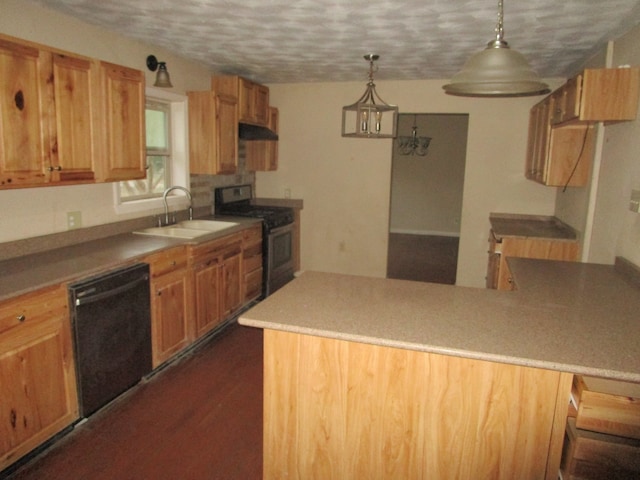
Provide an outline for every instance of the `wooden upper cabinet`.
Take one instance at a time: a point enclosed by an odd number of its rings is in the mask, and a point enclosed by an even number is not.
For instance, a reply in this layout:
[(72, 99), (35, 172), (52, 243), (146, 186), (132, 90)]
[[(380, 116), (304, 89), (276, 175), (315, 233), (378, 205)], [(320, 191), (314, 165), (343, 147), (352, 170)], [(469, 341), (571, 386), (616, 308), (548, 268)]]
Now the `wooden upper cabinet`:
[(142, 178), (146, 177), (145, 125), (144, 121), (145, 107), (144, 75), (141, 71), (105, 62), (100, 62), (102, 92), (104, 101), (103, 108), (103, 150), (104, 154), (100, 159), (100, 181), (116, 181)]
[(30, 45), (14, 42), (0, 36), (0, 188), (27, 186), (47, 183), (50, 178), (47, 168), (52, 162), (52, 146), (55, 136), (55, 123), (50, 123), (54, 104), (50, 90), (52, 75), (51, 54)]
[(548, 186), (565, 187), (585, 186), (588, 182), (595, 145), (595, 136), (594, 123), (633, 120), (636, 116), (640, 79), (639, 68), (619, 68), (615, 69), (587, 69), (569, 80), (561, 87), (531, 108), (530, 115), (527, 153), (525, 165), (525, 177)]
[(238, 160), (238, 132), (237, 101), (235, 96), (207, 91), (201, 92), (188, 92), (189, 106), (189, 134), (190, 172), (196, 174), (232, 174), (236, 172)]
[(267, 126), (269, 118), (269, 92), (268, 87), (258, 84), (244, 78), (238, 77), (238, 92), (239, 120), (240, 122), (264, 126)]
[(587, 184), (595, 145), (595, 130), (593, 124), (580, 122), (570, 122), (556, 125), (552, 125), (552, 118), (554, 114), (556, 102), (563, 100), (557, 96), (551, 95), (531, 108), (530, 115), (528, 142), (525, 170), (525, 177), (529, 179), (548, 186), (565, 187), (572, 187), (583, 186)]
[(52, 175), (59, 181), (95, 180), (94, 165), (96, 142), (96, 127), (99, 120), (98, 109), (99, 72), (95, 61), (58, 54), (53, 54), (53, 64), (56, 134), (56, 146), (54, 150), (58, 160), (53, 162)]
[(133, 179), (145, 176), (144, 76), (142, 72), (61, 51), (31, 42), (0, 35), (0, 188), (12, 188)]
[(555, 99), (554, 111), (552, 117), (552, 125), (570, 121), (591, 122), (602, 122), (632, 120), (636, 118), (640, 84), (640, 68), (603, 68), (601, 69), (587, 69), (569, 80), (561, 87), (551, 94)]
[(262, 126), (267, 126), (269, 121), (269, 91), (268, 87), (259, 84), (238, 76), (214, 76), (212, 79), (212, 90), (220, 94), (224, 94), (234, 96), (238, 99), (238, 122)]
[[(252, 141), (247, 141), (245, 145), (246, 157), (246, 166), (249, 171), (273, 171), (277, 170), (278, 162), (278, 141), (272, 140), (256, 140)], [(278, 109), (274, 107), (269, 107), (269, 119), (268, 126), (273, 132), (278, 133), (279, 114)]]

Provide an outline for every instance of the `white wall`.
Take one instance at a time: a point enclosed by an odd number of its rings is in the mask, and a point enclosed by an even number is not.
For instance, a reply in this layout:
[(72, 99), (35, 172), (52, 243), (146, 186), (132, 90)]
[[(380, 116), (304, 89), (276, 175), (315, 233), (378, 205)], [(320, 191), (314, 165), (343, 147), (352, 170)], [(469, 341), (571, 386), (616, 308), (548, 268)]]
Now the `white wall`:
[[(357, 99), (365, 88), (364, 83), (344, 83), (270, 84), (270, 101), (280, 109), (280, 126), (279, 167), (278, 172), (257, 173), (257, 193), (264, 197), (283, 197), (285, 189), (290, 188), (292, 197), (305, 200), (302, 215), (302, 269), (385, 277), (389, 219), (391, 159), (391, 140), (341, 138), (341, 108)], [(457, 283), (461, 285), (483, 287), (486, 273), (488, 218), (490, 212), (528, 213), (546, 215), (554, 214), (555, 190), (535, 184), (524, 177), (524, 169), (529, 109), (541, 97), (479, 99), (448, 96), (442, 92), (443, 80), (376, 82), (378, 91), (388, 102), (398, 104), (400, 112), (448, 113), (469, 113), (469, 124)], [(563, 81), (556, 79), (552, 86), (558, 86)]]
[[(145, 62), (147, 56), (152, 53), (161, 60), (166, 61), (174, 88), (166, 90), (181, 94), (189, 90), (206, 90), (210, 88), (210, 72), (200, 65), (182, 59), (161, 49), (122, 37), (50, 10), (40, 8), (22, 0), (1, 0), (0, 32), (9, 35), (79, 54), (123, 65), (145, 71), (147, 85), (152, 85), (155, 80), (155, 74), (147, 70)], [(43, 187), (0, 191), (0, 242), (14, 240), (63, 231), (67, 230), (66, 211), (81, 211), (83, 226), (93, 226), (136, 217), (142, 214), (118, 214), (114, 207), (112, 183), (105, 184), (56, 187)]]

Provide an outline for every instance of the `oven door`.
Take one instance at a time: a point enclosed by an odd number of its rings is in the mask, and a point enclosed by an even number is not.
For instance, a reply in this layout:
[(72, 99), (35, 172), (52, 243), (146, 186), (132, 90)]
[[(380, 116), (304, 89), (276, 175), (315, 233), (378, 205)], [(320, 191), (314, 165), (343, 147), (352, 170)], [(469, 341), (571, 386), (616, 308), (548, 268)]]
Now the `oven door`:
[(294, 278), (293, 243), (293, 224), (289, 224), (271, 230), (267, 235), (267, 253), (266, 251), (267, 263), (265, 289), (265, 296), (269, 295), (290, 281)]

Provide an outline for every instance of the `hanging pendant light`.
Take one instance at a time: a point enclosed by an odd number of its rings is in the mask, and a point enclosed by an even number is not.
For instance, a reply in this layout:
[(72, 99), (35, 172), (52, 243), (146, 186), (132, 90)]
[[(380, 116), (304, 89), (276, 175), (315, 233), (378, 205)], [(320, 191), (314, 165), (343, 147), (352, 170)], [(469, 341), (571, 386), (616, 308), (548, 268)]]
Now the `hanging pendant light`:
[(417, 131), (416, 115), (414, 113), (414, 119), (411, 136), (398, 136), (397, 141), (398, 150), (401, 155), (411, 155), (426, 156), (431, 141), (431, 137), (418, 136)]
[(548, 85), (542, 82), (532, 69), (523, 55), (516, 51), (511, 49), (503, 37), (503, 0), (498, 1), (498, 22), (495, 30), (496, 34), (495, 40), (489, 42), (484, 50), (475, 54), (467, 60), (461, 71), (452, 78), (451, 83), (443, 86), (446, 93), (453, 95), (491, 97), (525, 96), (545, 94), (550, 91)]
[(373, 73), (378, 69), (374, 67), (374, 62), (379, 59), (379, 55), (369, 54), (364, 56), (365, 60), (369, 61), (369, 81), (365, 91), (358, 101), (342, 108), (342, 137), (375, 138), (396, 138), (398, 107), (384, 102), (377, 94), (373, 80)]

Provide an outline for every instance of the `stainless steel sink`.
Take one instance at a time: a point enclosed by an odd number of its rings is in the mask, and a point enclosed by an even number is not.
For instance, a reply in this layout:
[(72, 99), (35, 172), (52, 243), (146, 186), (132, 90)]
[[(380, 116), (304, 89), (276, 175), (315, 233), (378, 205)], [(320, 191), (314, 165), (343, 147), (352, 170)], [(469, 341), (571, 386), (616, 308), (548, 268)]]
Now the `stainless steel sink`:
[(201, 230), (205, 230), (209, 232), (222, 230), (238, 225), (238, 223), (229, 221), (207, 220), (188, 220), (177, 223), (177, 225), (182, 228), (196, 229)]
[(212, 232), (207, 230), (170, 226), (164, 227), (157, 227), (134, 231), (135, 234), (169, 237), (188, 239), (192, 239), (204, 235), (210, 234)]
[(190, 239), (224, 230), (239, 224), (238, 223), (228, 221), (206, 220), (187, 220), (176, 224), (162, 227), (154, 227), (132, 232), (136, 234), (146, 235)]

